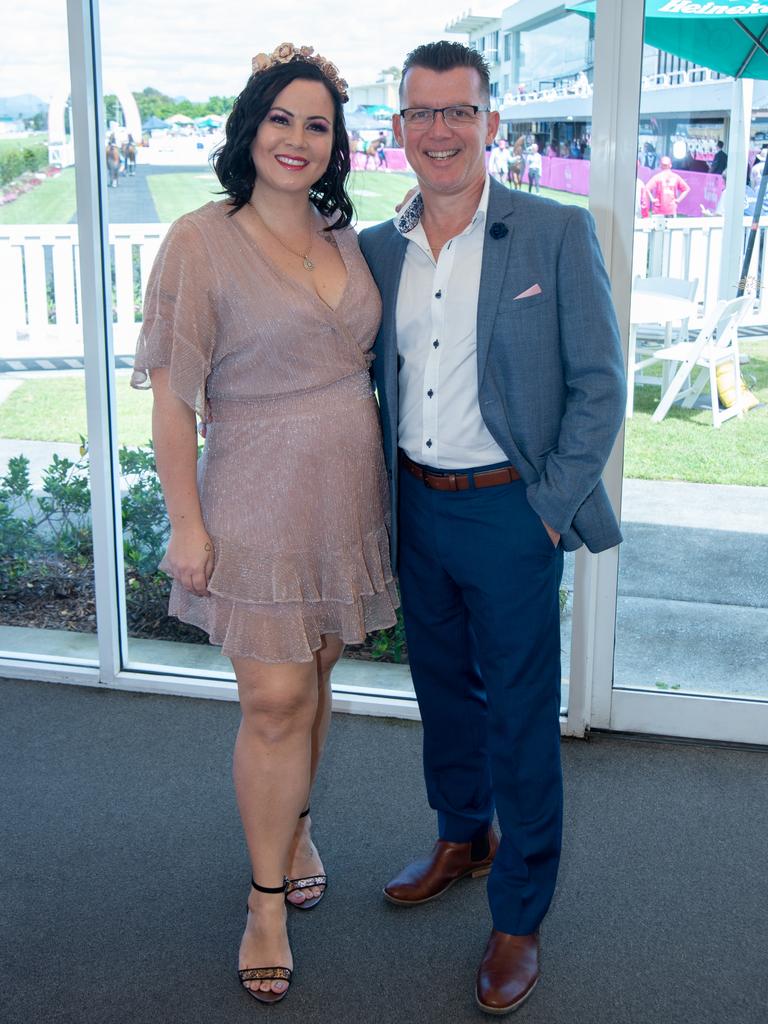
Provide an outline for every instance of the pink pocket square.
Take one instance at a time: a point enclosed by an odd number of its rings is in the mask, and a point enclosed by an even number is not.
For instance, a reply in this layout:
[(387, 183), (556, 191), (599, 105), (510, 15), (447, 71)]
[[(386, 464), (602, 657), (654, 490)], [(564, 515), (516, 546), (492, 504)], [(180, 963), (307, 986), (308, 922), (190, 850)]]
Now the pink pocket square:
[(514, 297), (514, 301), (530, 297), (541, 294), (542, 290), (538, 283), (536, 283), (516, 296)]

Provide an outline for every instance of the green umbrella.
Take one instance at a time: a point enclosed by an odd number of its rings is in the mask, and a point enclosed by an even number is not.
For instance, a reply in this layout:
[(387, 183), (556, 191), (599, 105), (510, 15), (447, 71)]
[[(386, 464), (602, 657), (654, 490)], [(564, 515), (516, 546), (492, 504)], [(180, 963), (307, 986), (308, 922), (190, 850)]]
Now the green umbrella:
[[(693, 2), (689, 0), (646, 0), (644, 40), (647, 44), (727, 75), (757, 79), (768, 79), (768, 2), (751, 2), (747, 0), (711, 0), (707, 2)], [(568, 10), (589, 18), (595, 18), (596, 0), (567, 5)]]

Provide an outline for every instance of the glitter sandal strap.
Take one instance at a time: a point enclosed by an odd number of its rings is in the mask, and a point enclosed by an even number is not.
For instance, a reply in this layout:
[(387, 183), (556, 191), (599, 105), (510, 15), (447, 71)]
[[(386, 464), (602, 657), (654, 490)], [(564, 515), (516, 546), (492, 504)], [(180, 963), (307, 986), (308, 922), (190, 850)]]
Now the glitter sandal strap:
[(287, 893), (298, 890), (322, 885), (327, 887), (327, 875), (321, 874), (322, 875), (309, 876), (293, 879), (289, 879), (287, 883)]
[(283, 980), (290, 983), (292, 975), (292, 970), (285, 967), (276, 966), (274, 967), (266, 967), (246, 968), (238, 971), (238, 976), (242, 982), (251, 981), (266, 981)]

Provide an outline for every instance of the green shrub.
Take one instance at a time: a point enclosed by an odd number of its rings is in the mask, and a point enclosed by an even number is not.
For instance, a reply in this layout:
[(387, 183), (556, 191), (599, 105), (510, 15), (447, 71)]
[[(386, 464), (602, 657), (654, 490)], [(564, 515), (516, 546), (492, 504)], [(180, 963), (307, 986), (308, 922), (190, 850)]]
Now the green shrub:
[(48, 151), (46, 146), (39, 144), (31, 144), (14, 148), (10, 148), (0, 152), (0, 185), (4, 185), (13, 181), (27, 171), (40, 171), (48, 166)]

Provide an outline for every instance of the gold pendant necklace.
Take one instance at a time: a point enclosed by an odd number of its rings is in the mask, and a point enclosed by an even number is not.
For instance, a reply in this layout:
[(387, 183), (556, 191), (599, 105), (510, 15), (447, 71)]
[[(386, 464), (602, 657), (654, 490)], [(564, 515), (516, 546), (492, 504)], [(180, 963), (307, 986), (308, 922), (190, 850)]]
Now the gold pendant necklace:
[(267, 232), (287, 251), (296, 257), (301, 259), (303, 268), (307, 271), (313, 271), (315, 268), (315, 264), (310, 257), (311, 250), (313, 242), (311, 229), (310, 232), (309, 244), (305, 253), (297, 252), (288, 246), (270, 229), (253, 204), (249, 203)]

